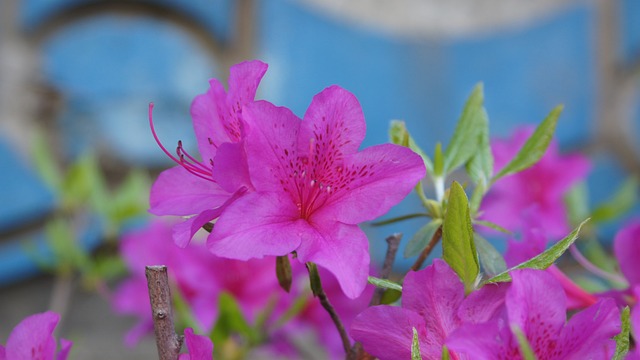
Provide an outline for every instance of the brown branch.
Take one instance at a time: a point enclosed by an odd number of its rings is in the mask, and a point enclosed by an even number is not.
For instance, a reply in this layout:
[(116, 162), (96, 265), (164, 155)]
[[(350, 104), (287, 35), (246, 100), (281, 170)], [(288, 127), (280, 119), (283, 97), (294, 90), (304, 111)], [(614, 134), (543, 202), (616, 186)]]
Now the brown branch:
[(178, 359), (183, 340), (183, 336), (178, 336), (175, 332), (174, 327), (171, 296), (166, 266), (146, 266), (145, 270), (148, 286), (153, 319), (156, 342), (160, 360), (174, 360)]
[[(385, 239), (388, 245), (386, 254), (382, 269), (380, 273), (380, 279), (388, 279), (391, 273), (392, 269), (402, 236), (402, 233), (395, 233)], [(375, 306), (380, 304), (385, 289), (381, 288), (376, 288), (373, 295), (369, 306)]]
[(437, 244), (441, 237), (442, 233), (442, 225), (435, 232), (427, 246), (421, 253), (411, 268), (412, 271), (418, 271), (422, 266), (424, 262), (428, 257)]
[(355, 354), (351, 347), (351, 343), (347, 333), (341, 320), (329, 300), (322, 286), (318, 271), (316, 266), (314, 263), (308, 262), (306, 265), (309, 274), (311, 287), (314, 294), (319, 300), (324, 309), (328, 312), (338, 331), (348, 360), (355, 359)]

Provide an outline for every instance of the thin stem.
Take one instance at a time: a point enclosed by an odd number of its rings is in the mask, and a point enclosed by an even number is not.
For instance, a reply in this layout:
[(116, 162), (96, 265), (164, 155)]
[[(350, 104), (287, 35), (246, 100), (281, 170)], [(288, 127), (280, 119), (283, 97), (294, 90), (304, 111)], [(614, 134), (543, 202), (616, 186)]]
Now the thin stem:
[(421, 217), (428, 217), (429, 215), (430, 214), (422, 213), (412, 213), (414, 214), (410, 214), (392, 218), (376, 222), (371, 223), (372, 226), (381, 226), (397, 222), (411, 219)]
[(338, 331), (346, 354), (346, 359), (355, 359), (355, 354), (351, 348), (351, 343), (343, 324), (337, 313), (328, 298), (322, 286), (318, 271), (316, 266), (314, 263), (308, 262), (306, 265), (310, 278), (310, 282), (313, 293), (319, 300), (324, 309), (328, 312)]
[(177, 360), (183, 341), (183, 337), (175, 334), (171, 300), (171, 296), (166, 266), (146, 266), (145, 270), (148, 286), (153, 319), (156, 342), (160, 360)]
[(439, 241), (441, 237), (442, 233), (442, 226), (440, 226), (435, 232), (427, 246), (421, 253), (411, 268), (412, 271), (418, 271), (422, 266), (424, 262), (428, 257)]
[[(392, 269), (402, 236), (402, 233), (395, 233), (385, 239), (388, 245), (386, 254), (382, 269), (380, 275), (380, 279), (388, 279), (391, 273)], [(380, 288), (376, 288), (372, 297), (370, 304), (370, 306), (375, 306), (380, 304), (385, 289)]]
[(628, 282), (622, 277), (615, 274), (612, 274), (598, 267), (589, 261), (579, 250), (574, 243), (569, 249), (572, 255), (577, 262), (588, 271), (595, 275), (612, 282), (622, 284), (628, 284)]

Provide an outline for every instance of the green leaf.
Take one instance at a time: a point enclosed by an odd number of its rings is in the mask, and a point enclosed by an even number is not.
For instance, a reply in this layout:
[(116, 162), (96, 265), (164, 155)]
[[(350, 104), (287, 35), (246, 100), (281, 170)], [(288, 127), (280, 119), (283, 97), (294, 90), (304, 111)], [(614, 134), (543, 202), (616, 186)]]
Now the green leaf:
[(443, 228), (443, 258), (458, 275), (465, 285), (465, 292), (468, 294), (473, 288), (476, 278), (479, 273), (479, 263), (473, 237), (473, 231), (467, 197), (462, 187), (459, 183), (454, 181), (450, 189), (449, 200), (444, 219)]
[(490, 276), (498, 274), (506, 270), (507, 266), (503, 256), (497, 251), (495, 247), (484, 238), (476, 233), (474, 235), (474, 240), (475, 244), (483, 270)]
[(399, 300), (401, 297), (402, 293), (399, 291), (391, 289), (386, 289), (388, 290), (385, 290), (382, 296), (380, 303), (384, 305), (387, 305), (392, 304)]
[(210, 335), (210, 337), (214, 343), (221, 344), (233, 334), (239, 334), (245, 337), (250, 343), (254, 344), (258, 343), (260, 337), (258, 332), (250, 326), (242, 313), (239, 305), (233, 295), (226, 292), (224, 292), (219, 295), (218, 302), (218, 319)]
[(492, 183), (504, 176), (519, 172), (528, 168), (537, 163), (547, 150), (553, 136), (559, 116), (563, 108), (562, 106), (556, 106), (551, 112), (536, 129), (512, 160), (492, 179)]
[(487, 183), (481, 182), (475, 185), (470, 202), (470, 209), (472, 217), (476, 217), (478, 213), (482, 200), (487, 190)]
[(94, 154), (89, 153), (84, 155), (71, 165), (64, 179), (61, 187), (62, 191), (63, 206), (69, 209), (84, 206), (88, 203), (96, 211), (101, 214), (107, 214), (110, 197), (107, 192), (107, 187), (99, 166), (98, 161)]
[(420, 351), (420, 346), (419, 342), (418, 333), (415, 327), (412, 328), (413, 334), (411, 350), (411, 360), (422, 360), (422, 357)]
[(581, 229), (589, 220), (588, 218), (575, 228), (571, 233), (542, 253), (534, 257), (491, 278), (485, 281), (485, 283), (493, 283), (510, 281), (510, 277), (509, 272), (518, 269), (530, 268), (533, 269), (544, 270), (553, 264), (577, 239)]
[(614, 337), (616, 344), (616, 350), (614, 355), (613, 360), (620, 360), (624, 359), (629, 350), (630, 340), (630, 310), (629, 306), (626, 306), (621, 313), (621, 320), (622, 328), (620, 333)]
[(108, 219), (117, 231), (123, 222), (128, 220), (146, 214), (149, 203), (149, 195), (151, 182), (147, 174), (138, 170), (134, 170), (128, 174), (124, 181), (109, 197), (106, 210)]
[(631, 177), (625, 181), (625, 182), (619, 189), (612, 199), (599, 206), (593, 211), (591, 216), (593, 221), (596, 223), (600, 223), (616, 219), (625, 213), (636, 204), (638, 197), (638, 181), (635, 177)]
[(382, 279), (371, 276), (368, 277), (368, 282), (373, 285), (380, 288), (389, 289), (398, 291), (402, 292), (402, 286), (399, 284), (392, 281), (386, 279)]
[(441, 360), (450, 360), (450, 354), (448, 349), (445, 345), (444, 347), (443, 345), (442, 352)]
[(280, 287), (288, 293), (290, 290), (292, 282), (292, 271), (291, 266), (288, 255), (283, 256), (276, 256), (276, 273), (277, 277)]
[(419, 155), (423, 160), (428, 174), (433, 173), (433, 165), (431, 160), (421, 148), (416, 144), (414, 140), (410, 135), (407, 129), (404, 121), (398, 120), (392, 120), (390, 125), (389, 134), (391, 143), (409, 148)]
[(306, 265), (309, 275), (310, 281), (310, 285), (313, 295), (316, 297), (323, 292), (321, 280), (318, 272), (316, 264), (312, 262), (308, 262), (304, 265)]
[(402, 221), (420, 217), (426, 217), (429, 215), (425, 213), (413, 213), (415, 214), (410, 214), (392, 218), (379, 221), (371, 223), (372, 226), (381, 226), (390, 224)]
[(509, 230), (504, 228), (499, 225), (495, 224), (495, 223), (483, 220), (474, 220), (474, 224), (475, 224), (490, 228), (499, 232), (509, 235), (513, 235), (513, 233)]
[(567, 211), (569, 222), (573, 227), (583, 219), (589, 217), (589, 212), (588, 191), (586, 183), (583, 181), (571, 187), (572, 188), (564, 195), (564, 201)]
[(310, 303), (311, 295), (308, 289), (302, 292), (299, 296), (296, 297), (294, 301), (291, 305), (279, 318), (276, 322), (274, 326), (270, 328), (270, 332), (274, 332), (275, 330), (280, 328), (288, 323), (292, 319), (301, 313), (307, 306)]
[(473, 180), (476, 185), (481, 184), (488, 184), (493, 174), (493, 169), (494, 161), (491, 150), (489, 135), (489, 124), (487, 112), (483, 108), (477, 118), (479, 130), (478, 137), (478, 146), (475, 152), (471, 158), (467, 163), (466, 168), (469, 177)]
[(433, 236), (436, 231), (442, 224), (442, 219), (434, 219), (419, 229), (418, 231), (407, 244), (404, 250), (404, 257), (407, 258), (415, 256), (419, 254), (427, 245)]
[(458, 167), (466, 163), (478, 150), (478, 136), (481, 130), (482, 124), (482, 117), (484, 112), (483, 105), (483, 86), (481, 83), (475, 86), (465, 105), (462, 113), (455, 128), (454, 133), (446, 149), (444, 156), (444, 166), (445, 174), (449, 174)]
[(521, 356), (525, 360), (538, 360), (528, 340), (525, 335), (520, 328), (516, 325), (512, 325), (511, 329), (517, 339)]
[(62, 181), (62, 174), (54, 156), (51, 147), (47, 141), (45, 134), (39, 128), (34, 135), (31, 144), (31, 152), (32, 160), (36, 170), (44, 182), (51, 188), (59, 192)]
[(436, 178), (442, 178), (444, 175), (444, 169), (445, 167), (444, 160), (442, 152), (442, 146), (440, 142), (439, 141), (436, 145), (434, 155), (434, 162), (433, 177)]
[(83, 271), (89, 268), (90, 264), (89, 256), (76, 242), (77, 240), (75, 234), (68, 221), (62, 218), (54, 218), (45, 224), (45, 228), (46, 240), (51, 248), (54, 255), (56, 270), (61, 274), (68, 274), (74, 271)]

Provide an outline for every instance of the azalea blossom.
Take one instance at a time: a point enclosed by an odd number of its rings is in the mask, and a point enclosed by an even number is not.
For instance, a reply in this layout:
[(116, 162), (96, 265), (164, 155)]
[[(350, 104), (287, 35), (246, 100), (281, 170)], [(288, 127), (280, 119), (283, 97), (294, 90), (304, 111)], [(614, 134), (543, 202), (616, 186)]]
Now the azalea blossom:
[[(560, 155), (556, 141), (552, 141), (543, 157), (534, 166), (521, 172), (507, 176), (498, 180), (484, 199), (481, 207), (482, 219), (496, 223), (514, 232), (518, 232), (524, 229), (526, 225), (522, 220), (529, 216), (535, 216), (538, 222), (544, 225), (545, 237), (555, 240), (560, 239), (570, 232), (570, 228), (563, 198), (566, 192), (575, 184), (585, 178), (590, 168), (589, 160), (581, 155)], [(532, 132), (531, 128), (524, 128), (516, 131), (510, 139), (492, 141), (492, 151), (495, 162), (495, 168), (496, 174), (513, 158)]]
[[(445, 342), (449, 335), (464, 323), (480, 323), (488, 320), (502, 308), (505, 292), (507, 288), (506, 284), (489, 285), (471, 293), (465, 299), (465, 291), (463, 283), (447, 263), (440, 259), (434, 259), (433, 264), (420, 271), (407, 273), (403, 283), (402, 300), (402, 307), (383, 305), (369, 308), (356, 317), (351, 327), (351, 336), (357, 341), (361, 342), (365, 351), (381, 360), (406, 359), (410, 358), (413, 335), (413, 328), (417, 329), (421, 355), (426, 359), (440, 359)], [(450, 351), (451, 359), (461, 359), (458, 354)]]
[(295, 252), (300, 262), (313, 262), (333, 273), (347, 296), (353, 299), (361, 294), (365, 286), (369, 269), (368, 239), (357, 224), (380, 216), (404, 198), (425, 174), (424, 163), (420, 157), (407, 148), (389, 144), (380, 145), (357, 151), (365, 135), (365, 122), (361, 107), (354, 95), (337, 86), (331, 86), (315, 96), (302, 121), (288, 109), (262, 101), (245, 106), (243, 116), (247, 129), (245, 144), (249, 174), (256, 192), (249, 193), (229, 205), (221, 215), (208, 239), (209, 250), (220, 256), (238, 259), (260, 258), (266, 255), (280, 256)]
[(5, 346), (0, 345), (0, 360), (31, 360), (35, 359), (42, 360), (66, 360), (73, 344), (70, 340), (60, 339), (60, 350), (56, 353), (56, 340), (53, 334), (54, 330), (60, 319), (60, 315), (50, 311), (29, 316), (21, 321), (11, 332)]
[(213, 343), (207, 336), (194, 334), (193, 328), (186, 328), (184, 331), (184, 340), (188, 353), (184, 354), (180, 354), (179, 360), (213, 360)]
[(228, 204), (252, 189), (251, 182), (249, 178), (242, 144), (244, 133), (242, 118), (242, 108), (253, 101), (260, 81), (267, 69), (267, 65), (259, 61), (246, 61), (230, 68), (229, 89), (226, 93), (223, 86), (217, 79), (210, 80), (210, 88), (208, 92), (195, 98), (191, 107), (193, 125), (201, 158), (199, 159), (189, 154), (179, 141), (175, 156), (161, 144), (154, 130), (150, 105), (149, 116), (153, 135), (164, 152), (179, 165), (161, 173), (151, 189), (150, 198), (150, 212), (156, 215), (192, 216), (187, 220), (174, 228), (174, 237), (177, 244), (182, 247), (186, 246), (197, 231), (205, 224), (217, 218)]
[(566, 298), (561, 286), (554, 277), (546, 272), (528, 269), (511, 271), (512, 282), (505, 296), (505, 310), (487, 322), (476, 324), (464, 324), (447, 339), (446, 344), (449, 349), (461, 354), (466, 354), (476, 359), (523, 359), (515, 332), (520, 331), (525, 337), (537, 359), (542, 360), (565, 359), (610, 359), (615, 349), (615, 341), (611, 339), (619, 333), (621, 327), (619, 310), (612, 299), (604, 299), (571, 317), (566, 322)]

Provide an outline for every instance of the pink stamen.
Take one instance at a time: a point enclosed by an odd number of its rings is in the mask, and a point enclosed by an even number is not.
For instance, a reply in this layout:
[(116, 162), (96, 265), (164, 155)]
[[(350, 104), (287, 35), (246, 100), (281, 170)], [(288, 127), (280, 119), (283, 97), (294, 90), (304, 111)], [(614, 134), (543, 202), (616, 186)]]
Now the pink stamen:
[[(171, 154), (162, 144), (156, 132), (153, 122), (153, 113), (154, 103), (149, 103), (149, 122), (153, 137), (160, 148), (169, 158), (192, 174), (205, 180), (212, 181), (211, 174), (212, 176), (211, 169), (207, 168), (201, 163), (188, 154), (182, 147), (182, 143), (180, 140), (176, 151), (178, 158)], [(185, 155), (194, 163), (187, 162), (184, 158)]]

